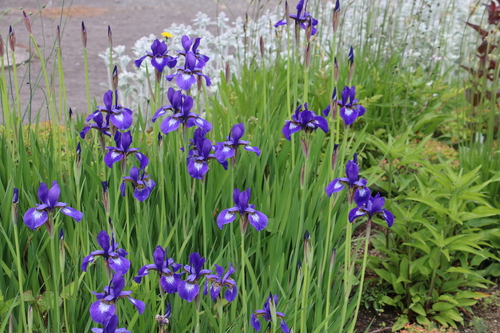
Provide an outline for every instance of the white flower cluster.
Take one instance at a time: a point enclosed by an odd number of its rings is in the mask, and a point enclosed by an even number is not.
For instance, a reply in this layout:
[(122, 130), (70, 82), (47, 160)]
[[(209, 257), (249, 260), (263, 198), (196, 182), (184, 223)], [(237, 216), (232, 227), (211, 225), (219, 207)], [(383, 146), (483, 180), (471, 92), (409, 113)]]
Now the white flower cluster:
[[(467, 4), (472, 0), (454, 0), (447, 2), (424, 0), (383, 0), (375, 2), (371, 0), (362, 0), (349, 3), (341, 1), (341, 21), (339, 27), (337, 43), (338, 50), (345, 50), (345, 58), (350, 45), (354, 46), (356, 52), (365, 49), (384, 57), (389, 57), (396, 52), (402, 54), (405, 67), (410, 70), (415, 66), (425, 66), (437, 61), (448, 61), (446, 68), (459, 57), (461, 45), (468, 30), (464, 29), (464, 22), (468, 20), (470, 8)], [(181, 37), (187, 34), (190, 38), (201, 37), (199, 51), (211, 58), (202, 71), (212, 79), (211, 92), (215, 91), (221, 76), (219, 75), (228, 65), (232, 74), (237, 76), (243, 66), (250, 64), (262, 65), (260, 39), (263, 39), (265, 62), (273, 62), (278, 56), (285, 57), (287, 52), (286, 27), (274, 28), (274, 24), (284, 17), (283, 8), (279, 8), (281, 13), (266, 11), (256, 20), (238, 18), (232, 23), (223, 11), (214, 21), (204, 13), (199, 12), (191, 25), (173, 24), (165, 30), (175, 36), (168, 41), (169, 53), (174, 56), (176, 50), (182, 50)], [(127, 53), (124, 46), (113, 47), (112, 57), (113, 63), (119, 67), (119, 88), (122, 93), (121, 100), (135, 110), (149, 98), (150, 84), (154, 84), (154, 69), (147, 59), (139, 68), (130, 63), (132, 59)], [(313, 43), (329, 51), (332, 43), (332, 14), (334, 3), (328, 2), (319, 5), (316, 9), (309, 8), (313, 17), (319, 19), (318, 32), (313, 38)], [(132, 49), (134, 61), (147, 53), (156, 37), (152, 34), (138, 40)], [(109, 67), (109, 49), (100, 54)], [(293, 38), (293, 24), (288, 28)], [(294, 13), (296, 8), (291, 7), (289, 12)]]

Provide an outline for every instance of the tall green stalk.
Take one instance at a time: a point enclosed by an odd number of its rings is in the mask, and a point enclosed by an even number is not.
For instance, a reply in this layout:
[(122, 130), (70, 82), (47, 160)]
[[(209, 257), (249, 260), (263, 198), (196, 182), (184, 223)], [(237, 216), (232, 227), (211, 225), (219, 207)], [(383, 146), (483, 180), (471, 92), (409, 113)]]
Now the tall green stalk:
[(365, 273), (367, 264), (368, 250), (369, 242), (371, 231), (371, 224), (372, 222), (370, 218), (366, 223), (366, 231), (364, 251), (363, 262), (361, 270), (361, 274), (360, 283), (359, 287), (357, 291), (358, 295), (355, 312), (354, 311), (354, 316), (351, 327), (350, 332), (354, 332), (355, 327), (358, 315), (362, 297), (363, 291)]

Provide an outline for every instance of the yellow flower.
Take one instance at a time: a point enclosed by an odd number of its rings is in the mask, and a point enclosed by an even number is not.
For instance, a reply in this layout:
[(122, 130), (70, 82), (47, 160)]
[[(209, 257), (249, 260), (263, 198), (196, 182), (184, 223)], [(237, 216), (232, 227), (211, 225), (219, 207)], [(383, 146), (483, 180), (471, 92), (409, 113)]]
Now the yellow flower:
[(171, 33), (167, 32), (162, 32), (161, 35), (162, 36), (166, 38), (172, 38), (174, 37)]

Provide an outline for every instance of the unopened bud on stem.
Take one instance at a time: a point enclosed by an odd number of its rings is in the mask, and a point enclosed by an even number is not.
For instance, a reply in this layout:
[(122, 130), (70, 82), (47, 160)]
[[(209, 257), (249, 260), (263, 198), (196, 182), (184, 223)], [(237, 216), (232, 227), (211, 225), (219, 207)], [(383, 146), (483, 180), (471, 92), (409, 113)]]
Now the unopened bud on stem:
[(9, 31), (9, 44), (11, 52), (14, 52), (15, 50), (16, 39), (15, 32), (12, 27), (13, 26), (10, 26)]
[(85, 25), (83, 21), (82, 22), (82, 30), (81, 35), (83, 47), (86, 48), (87, 46), (87, 33)]
[(27, 30), (28, 30), (29, 34), (32, 35), (32, 30), (31, 26), (30, 21), (25, 11), (23, 11), (24, 22)]

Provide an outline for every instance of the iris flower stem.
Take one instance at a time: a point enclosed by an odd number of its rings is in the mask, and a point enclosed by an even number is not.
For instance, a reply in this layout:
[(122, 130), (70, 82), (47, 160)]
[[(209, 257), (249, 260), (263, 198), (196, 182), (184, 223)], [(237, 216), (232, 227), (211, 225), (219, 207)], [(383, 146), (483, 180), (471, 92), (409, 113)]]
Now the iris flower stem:
[[(10, 131), (9, 126), (15, 127), (14, 124), (10, 125), (10, 106), (6, 97), (7, 95), (7, 91), (6, 84), (2, 84), (0, 87), (0, 91), (2, 98), (1, 100), (2, 104), (2, 117), (3, 123), (9, 125), (5, 127), (5, 131), (6, 137), (9, 137)], [(2, 82), (7, 82), (7, 79), (5, 75), (5, 68), (4, 63), (5, 65), (4, 57), (0, 55), (0, 66), (1, 78)]]
[[(59, 281), (60, 269), (58, 264), (60, 262), (57, 250), (58, 248), (58, 242), (59, 238), (51, 236), (50, 243), (51, 243), (52, 261), (51, 263), (52, 267), (53, 289), (53, 305), (54, 307), (53, 312), (54, 316), (52, 318), (52, 327), (56, 330), (61, 328), (60, 312), (59, 297)], [(53, 235), (57, 229), (58, 224), (56, 222), (53, 227), (54, 229), (52, 233)], [(52, 216), (49, 216), (49, 220), (53, 218)]]
[(124, 198), (126, 210), (126, 233), (127, 245), (127, 249), (131, 248), (130, 240), (131, 238), (130, 219), (130, 211), (129, 200), (128, 200), (125, 198)]
[(225, 329), (224, 322), (223, 309), (222, 298), (220, 297), (219, 296), (217, 300), (217, 304), (219, 319), (219, 333), (224, 333), (224, 327)]
[(361, 302), (362, 295), (364, 284), (364, 280), (367, 262), (368, 252), (369, 241), (371, 232), (371, 226), (372, 222), (371, 219), (368, 219), (366, 227), (365, 245), (364, 250), (364, 254), (361, 273), (360, 283), (357, 293), (358, 291), (358, 297), (355, 310), (351, 328), (349, 331), (354, 332), (356, 322)]
[[(332, 226), (336, 221), (336, 219), (332, 219), (327, 225), (326, 241), (327, 241), (322, 262), (322, 271), (326, 270), (327, 257), (329, 252), (330, 246), (331, 234)], [(332, 272), (333, 270), (331, 266), (328, 271), (328, 276), (327, 291), (325, 311), (325, 318), (328, 318), (330, 309), (329, 310), (330, 303)], [(334, 199), (331, 199), (330, 202), (328, 212), (328, 217), (332, 217), (332, 209), (333, 204), (331, 201)], [(328, 325), (325, 325), (325, 332), (329, 331), (328, 330)]]
[(352, 224), (347, 220), (346, 233), (346, 237), (344, 249), (345, 260), (344, 261), (344, 272), (343, 270), (344, 276), (344, 300), (341, 313), (341, 323), (340, 327), (342, 331), (344, 327), (346, 319), (347, 309), (349, 301), (349, 297), (352, 283), (352, 279), (349, 275), (351, 270), (351, 249), (352, 239), (351, 241), (352, 235)]
[[(65, 114), (67, 118), (67, 120), (66, 124), (69, 124), (69, 115), (62, 110), (66, 110), (65, 105), (66, 100), (67, 102), (66, 93), (66, 89), (64, 73), (63, 68), (62, 58), (62, 54), (60, 46), (59, 45), (57, 52), (58, 77), (59, 79), (59, 111), (62, 114), (60, 115)], [(74, 131), (69, 131), (72, 137), (74, 137)], [(64, 120), (63, 116), (62, 118), (61, 116), (62, 120)]]
[(306, 103), (308, 100), (309, 81), (309, 67), (304, 64), (305, 69), (304, 72), (304, 88), (303, 99), (303, 103)]
[(21, 261), (20, 254), (21, 251), (19, 243), (19, 237), (17, 227), (17, 223), (14, 227), (14, 238), (16, 249), (16, 263), (18, 274), (18, 286), (20, 297), (21, 320), (22, 324), (20, 332), (24, 332), (28, 330), (28, 328), (25, 313), (25, 306), (23, 298), (24, 293), (23, 288), (23, 278)]
[(304, 275), (302, 286), (302, 293), (301, 314), (301, 321), (300, 319), (301, 325), (300, 323), (301, 328), (300, 332), (307, 332), (306, 326), (307, 312), (308, 295), (309, 283), (309, 264), (305, 258), (305, 261), (303, 265), (303, 269)]
[(57, 123), (60, 123), (60, 118), (58, 114), (56, 118), (55, 110), (53, 95), (53, 90), (52, 92), (47, 73), (47, 72), (44, 59), (39, 47), (38, 46), (34, 37), (31, 33), (30, 36), (31, 41), (35, 48), (38, 56), (40, 60), (41, 68), (45, 82), (46, 90), (47, 88), (48, 102), (49, 107), (51, 110), (52, 117), (52, 121), (58, 120), (57, 121)]
[[(264, 125), (265, 127), (264, 132), (266, 133), (270, 132), (267, 130), (269, 125), (270, 119), (269, 109), (267, 106), (267, 79), (265, 79), (263, 85), (264, 83), (264, 86), (262, 90), (263, 92), (263, 108), (265, 111), (265, 118)], [(262, 68), (267, 68), (266, 65), (265, 60), (266, 59), (262, 58)], [(264, 75), (268, 75), (267, 71), (264, 71)]]
[[(344, 277), (344, 302), (342, 307), (341, 316), (341, 324), (340, 328), (343, 330), (346, 319), (347, 310), (352, 281), (352, 278), (349, 276), (351, 267), (352, 226), (347, 217), (346, 234), (345, 244), (344, 249)], [(348, 127), (345, 127), (343, 138), (339, 153), (340, 157), (340, 165), (344, 166), (344, 162), (346, 153), (346, 147), (348, 134)], [(348, 213), (351, 208), (352, 204), (348, 204)], [(340, 117), (337, 117), (337, 122), (340, 122)]]
[[(241, 243), (240, 241), (241, 247), (241, 270), (240, 277), (241, 281), (239, 282), (240, 288), (242, 295), (242, 303), (243, 309), (242, 311), (244, 318), (248, 318), (247, 307), (247, 297), (245, 281), (246, 262), (245, 239), (245, 234), (242, 229), (241, 232)], [(246, 332), (248, 329), (248, 324), (247, 320), (244, 320), (244, 331)]]
[[(200, 320), (200, 315), (199, 310), (197, 306), (195, 306), (195, 323), (194, 332), (197, 333), (199, 332), (200, 326), (199, 324)], [(196, 300), (195, 301), (196, 303)]]
[(16, 63), (15, 54), (13, 50), (11, 54), (11, 59), (13, 74), (14, 85), (15, 91), (15, 100), (17, 117), (17, 121), (15, 121), (14, 130), (16, 135), (14, 140), (17, 144), (19, 141), (19, 135), (22, 135), (22, 132), (18, 134), (18, 128), (17, 124), (20, 124), (22, 119), (21, 110), (19, 91), (19, 88), (17, 72), (17, 67)]
[(206, 185), (205, 181), (202, 181), (202, 201), (201, 199), (202, 204), (201, 208), (202, 214), (203, 236), (204, 234), (203, 241), (203, 245), (204, 255), (207, 256), (208, 254), (207, 250), (207, 246), (208, 240), (207, 242), (208, 230), (206, 214)]
[(85, 78), (86, 92), (87, 102), (88, 114), (91, 114), (92, 112), (92, 108), (90, 95), (89, 76), (88, 59), (87, 50), (85, 47), (83, 51), (84, 55), (84, 66)]
[[(155, 84), (154, 88), (155, 94), (155, 98), (153, 99), (152, 108), (152, 114), (153, 114), (160, 108), (161, 104), (161, 87), (160, 83), (156, 80), (155, 79)], [(147, 122), (147, 118), (146, 121), (144, 122)]]
[[(295, 254), (296, 252), (296, 257), (300, 252), (301, 238), (304, 234), (304, 227), (306, 223), (305, 211), (305, 207), (307, 199), (308, 184), (309, 178), (309, 162), (308, 157), (304, 155), (304, 170), (302, 192), (301, 204), (300, 213), (300, 221), (299, 232), (297, 238), (297, 243)], [(307, 276), (308, 272), (306, 267), (308, 263), (304, 261), (303, 267), (304, 277), (302, 283), (302, 293), (301, 318), (300, 320), (301, 332), (306, 332), (306, 318), (307, 314), (305, 300), (306, 302), (307, 290)], [(298, 262), (297, 258), (295, 258), (295, 262)], [(303, 259), (306, 260), (306, 258)]]

